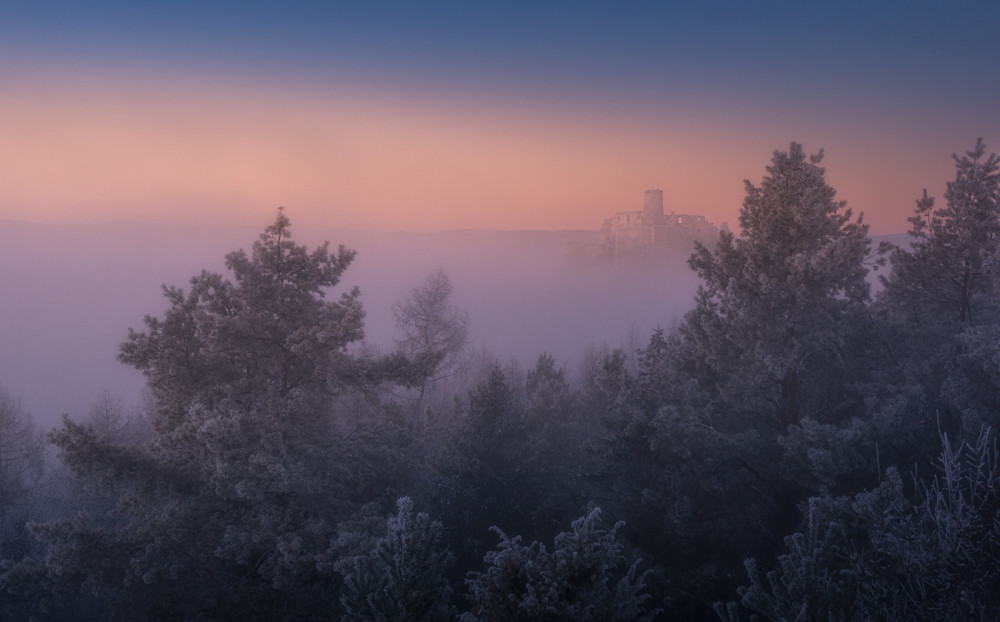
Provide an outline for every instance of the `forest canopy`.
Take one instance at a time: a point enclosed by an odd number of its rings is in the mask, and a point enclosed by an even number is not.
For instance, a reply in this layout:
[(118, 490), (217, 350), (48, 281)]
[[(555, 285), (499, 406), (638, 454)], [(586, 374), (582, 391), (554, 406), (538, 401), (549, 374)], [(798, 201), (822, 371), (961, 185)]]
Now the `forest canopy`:
[[(746, 182), (738, 236), (725, 230), (713, 246), (698, 245), (688, 261), (701, 280), (692, 308), (672, 331), (657, 329), (638, 348), (591, 350), (576, 373), (543, 351), (528, 370), (469, 344), (470, 316), (452, 300), (454, 285), (442, 268), (392, 307), (398, 331), (385, 351), (366, 342), (361, 291), (341, 285), (356, 255), (351, 249), (299, 246), (283, 208), (250, 248), (225, 255), (225, 273), (201, 271), (185, 287), (165, 286), (166, 311), (127, 333), (118, 358), (145, 375), (149, 399), (132, 413), (106, 393), (83, 420), (66, 419), (47, 439), (58, 451), (58, 466), (46, 465), (44, 441), (9, 389), (0, 392), (1, 613), (5, 618), (51, 620), (742, 620), (1000, 619), (1000, 459), (994, 430), (1000, 422), (1000, 159), (980, 141), (959, 157), (940, 206), (925, 193), (916, 201), (907, 246), (874, 246), (866, 225), (826, 181), (822, 150), (811, 157), (796, 143), (774, 155), (760, 184)], [(884, 264), (874, 292), (872, 270)]]

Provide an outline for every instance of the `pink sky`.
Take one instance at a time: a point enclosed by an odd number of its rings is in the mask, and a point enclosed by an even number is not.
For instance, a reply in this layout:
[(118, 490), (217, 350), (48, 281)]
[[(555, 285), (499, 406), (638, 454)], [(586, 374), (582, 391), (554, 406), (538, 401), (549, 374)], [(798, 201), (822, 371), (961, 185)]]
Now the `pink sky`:
[(298, 223), (317, 227), (420, 231), (472, 228), (497, 229), (598, 229), (603, 219), (617, 211), (640, 209), (644, 188), (662, 188), (667, 211), (702, 214), (714, 222), (736, 224), (745, 177), (758, 184), (773, 151), (796, 139), (811, 153), (824, 147), (829, 181), (855, 211), (863, 211), (875, 234), (902, 232), (922, 187), (939, 196), (953, 171), (950, 153), (971, 147), (980, 131), (950, 126), (933, 127), (915, 135), (913, 128), (920, 119), (878, 117), (844, 109), (828, 115), (786, 114), (765, 102), (740, 108), (696, 96), (649, 109), (569, 101), (437, 96), (428, 89), (305, 86), (291, 81), (270, 84), (192, 75), (107, 73), (80, 77), (67, 70), (8, 75), (5, 97), (0, 100), (0, 166), (6, 181), (0, 188), (0, 218), (52, 223), (106, 221), (203, 222), (216, 225), (265, 223), (277, 205), (285, 205)]

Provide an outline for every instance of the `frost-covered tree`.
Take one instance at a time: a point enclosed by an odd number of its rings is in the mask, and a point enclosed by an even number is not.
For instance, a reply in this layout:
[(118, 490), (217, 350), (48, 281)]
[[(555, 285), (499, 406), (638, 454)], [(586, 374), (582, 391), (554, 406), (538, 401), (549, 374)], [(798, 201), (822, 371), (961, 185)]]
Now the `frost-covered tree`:
[(460, 371), (472, 358), (468, 348), (468, 314), (452, 302), (453, 284), (443, 269), (439, 268), (420, 285), (414, 288), (409, 295), (394, 305), (392, 311), (397, 328), (403, 335), (396, 339), (396, 346), (410, 357), (423, 357), (434, 365), (429, 371), (428, 379), (420, 385), (420, 397), (422, 398), (429, 383), (449, 377)]
[(114, 395), (109, 390), (104, 390), (96, 398), (87, 414), (86, 422), (90, 424), (97, 435), (114, 444), (137, 444), (149, 439), (152, 432), (148, 418), (143, 406), (137, 407), (130, 412), (126, 410), (124, 403), (120, 397)]
[(951, 446), (947, 436), (941, 437), (943, 448), (934, 474), (919, 481), (914, 473), (916, 491), (910, 509), (905, 505), (905, 489), (894, 475), (889, 476), (895, 495), (859, 495), (855, 504), (870, 521), (867, 549), (852, 558), (859, 577), (859, 591), (867, 619), (895, 620), (912, 619), (1000, 619), (1000, 493), (1000, 457), (994, 431), (985, 428), (977, 439)]
[(130, 331), (128, 340), (121, 346), (120, 360), (142, 371), (161, 410), (157, 425), (164, 434), (185, 423), (185, 414), (194, 403), (209, 410), (224, 404), (247, 410), (271, 399), (308, 402), (302, 405), (314, 407), (350, 387), (376, 384), (385, 378), (385, 370), (373, 362), (358, 360), (347, 347), (363, 338), (363, 312), (357, 288), (341, 294), (339, 300), (328, 301), (325, 296), (337, 283), (356, 254), (342, 246), (332, 253), (327, 243), (312, 251), (291, 241), (290, 220), (281, 212), (255, 243), (250, 256), (242, 249), (226, 255), (226, 267), (233, 273), (233, 281), (221, 274), (204, 271), (191, 279), (188, 292), (176, 287), (163, 287), (170, 306), (163, 319), (147, 315), (145, 332)]
[(884, 280), (885, 297), (899, 299), (897, 312), (907, 314), (907, 320), (923, 327), (929, 322), (948, 327), (952, 333), (961, 328), (996, 320), (998, 305), (995, 295), (998, 277), (997, 250), (1000, 243), (1000, 156), (994, 153), (986, 155), (986, 147), (981, 137), (973, 148), (962, 156), (952, 155), (956, 165), (955, 179), (948, 182), (945, 194), (946, 207), (936, 209), (934, 198), (928, 196), (925, 190), (910, 221), (911, 248), (898, 248), (892, 256), (892, 273)]
[[(785, 545), (774, 569), (769, 571), (762, 577), (757, 561), (751, 557), (744, 563), (751, 585), (740, 588), (742, 606), (767, 620), (809, 622), (860, 622), (871, 619), (864, 617), (859, 595), (859, 577), (852, 567), (849, 557), (852, 544), (848, 537), (843, 522), (833, 519), (822, 510), (824, 499), (814, 498), (810, 500), (806, 530), (789, 535), (784, 540)], [(720, 602), (715, 605), (716, 612), (724, 622), (740, 622), (740, 608), (734, 601), (724, 605)]]
[(563, 370), (557, 367), (554, 357), (547, 353), (543, 353), (539, 357), (534, 367), (527, 372), (525, 384), (528, 418), (537, 422), (537, 426), (543, 428), (549, 427), (556, 428), (566, 425), (572, 413), (574, 399)]
[(471, 573), (467, 580), (471, 610), (462, 616), (462, 622), (599, 622), (620, 622), (650, 620), (658, 613), (647, 609), (646, 581), (648, 572), (638, 572), (640, 561), (631, 557), (616, 535), (623, 523), (618, 523), (609, 531), (600, 528), (601, 509), (594, 509), (589, 514), (574, 521), (570, 531), (557, 534), (551, 553), (539, 540), (525, 546), (519, 537), (511, 538), (496, 528), (500, 541), (498, 548), (486, 553), (484, 571)]
[(291, 241), (289, 219), (280, 211), (248, 253), (239, 250), (225, 257), (232, 277), (206, 271), (191, 279), (189, 290), (164, 287), (169, 307), (162, 318), (147, 316), (144, 332), (130, 331), (119, 358), (143, 372), (158, 408), (153, 417), (153, 438), (144, 445), (121, 444), (93, 425), (69, 421), (51, 435), (65, 463), (81, 478), (105, 493), (116, 495), (115, 520), (109, 524), (83, 516), (38, 527), (50, 548), (44, 564), (12, 570), (27, 574), (57, 593), (92, 592), (106, 598), (116, 616), (130, 619), (185, 618), (283, 619), (328, 613), (336, 605), (335, 576), (318, 568), (316, 558), (330, 546), (337, 523), (361, 505), (394, 494), (386, 470), (397, 468), (399, 453), (391, 412), (366, 399), (378, 396), (372, 389), (385, 382), (420, 382), (423, 367), (399, 355), (378, 360), (356, 355), (349, 347), (363, 337), (363, 313), (356, 288), (331, 301), (326, 299), (354, 256), (343, 247), (332, 253), (326, 243), (312, 251)]
[[(50, 516), (54, 509), (50, 499), (52, 478), (51, 470), (46, 462), (44, 436), (37, 429), (31, 415), (24, 410), (19, 400), (5, 388), (0, 385), (0, 568), (5, 568), (23, 557), (40, 555), (42, 547), (30, 532), (31, 522)], [(6, 590), (0, 589), (0, 619), (27, 619), (32, 609), (24, 606), (24, 599)]]
[[(857, 476), (854, 467), (867, 468), (865, 460), (823, 461), (829, 450), (842, 448), (838, 435), (865, 411), (864, 397), (856, 387), (864, 371), (862, 360), (871, 244), (861, 217), (855, 218), (826, 182), (820, 154), (810, 157), (795, 142), (787, 152), (776, 152), (759, 187), (748, 182), (740, 215), (741, 237), (723, 231), (715, 248), (698, 245), (689, 263), (704, 281), (696, 294), (694, 309), (685, 316), (675, 337), (657, 331), (639, 354), (636, 377), (609, 402), (602, 474), (607, 503), (630, 518), (630, 536), (667, 566), (672, 607), (679, 617), (704, 616), (712, 600), (732, 587), (743, 558), (751, 554), (768, 556), (800, 524), (799, 504), (824, 486), (841, 485)], [(832, 465), (840, 469), (833, 474), (812, 472)]]
[(523, 401), (516, 394), (511, 382), (500, 367), (494, 366), (485, 379), (469, 392), (467, 402), (433, 456), (434, 468), (428, 491), (435, 514), (447, 518), (448, 545), (457, 555), (460, 567), (467, 567), (481, 559), (489, 544), (491, 525), (518, 532), (533, 532), (535, 510), (543, 503), (546, 473), (540, 470), (539, 448), (532, 436)]
[(1000, 420), (989, 412), (998, 392), (988, 372), (996, 345), (995, 333), (1000, 319), (1000, 156), (988, 154), (981, 138), (964, 156), (952, 155), (956, 168), (954, 179), (947, 184), (944, 207), (936, 207), (934, 199), (924, 192), (910, 221), (910, 247), (896, 249), (892, 255), (892, 269), (876, 302), (884, 342), (890, 355), (878, 383), (879, 408), (887, 446), (899, 446), (901, 454), (919, 452), (925, 460), (932, 457), (940, 425), (958, 434), (961, 425), (974, 438), (983, 424), (996, 425)]
[(957, 341), (961, 351), (948, 366), (947, 375), (941, 387), (941, 402), (959, 418), (965, 436), (984, 427), (1000, 430), (1000, 323), (964, 328)]
[(588, 420), (592, 425), (599, 424), (607, 419), (609, 414), (618, 411), (631, 401), (634, 390), (634, 379), (627, 369), (627, 355), (622, 349), (600, 351), (592, 348), (585, 356), (582, 372), (582, 407)]
[(646, 347), (639, 350), (636, 378), (622, 377), (613, 363), (605, 387), (620, 387), (603, 418), (599, 460), (583, 467), (593, 470), (591, 495), (605, 508), (629, 519), (620, 535), (662, 566), (652, 590), (657, 601), (663, 599), (669, 616), (678, 619), (703, 619), (711, 614), (711, 603), (736, 589), (734, 579), (745, 556), (767, 550), (768, 542), (761, 524), (772, 512), (773, 489), (762, 478), (763, 467), (749, 464), (758, 457), (748, 450), (762, 445), (759, 435), (735, 434), (715, 428), (703, 405), (707, 402), (698, 383), (684, 367), (684, 347), (678, 338), (656, 330)]
[(540, 487), (538, 504), (533, 510), (533, 522), (540, 530), (539, 537), (553, 535), (579, 514), (587, 500), (583, 489), (584, 471), (581, 467), (590, 458), (588, 443), (597, 431), (590, 428), (581, 416), (580, 401), (565, 378), (565, 370), (558, 367), (552, 354), (544, 353), (537, 359), (535, 366), (527, 371), (525, 385), (525, 410), (529, 435), (526, 455), (537, 456), (534, 467), (539, 476), (535, 484)]
[[(986, 429), (976, 441), (951, 447), (946, 436), (942, 436), (943, 449), (934, 476), (922, 481), (913, 473), (915, 491), (910, 495), (897, 469), (891, 467), (877, 488), (848, 497), (819, 497), (809, 500), (808, 530), (788, 536), (776, 566), (762, 575), (754, 559), (746, 562), (750, 583), (740, 590), (742, 607), (772, 620), (860, 621), (877, 620), (993, 620), (1000, 614), (997, 586), (1000, 582), (1000, 459), (994, 434)], [(722, 619), (734, 622), (740, 618), (740, 607), (731, 602), (726, 607), (716, 605)]]
[(39, 508), (38, 494), (45, 482), (46, 472), (44, 438), (38, 431), (30, 414), (24, 411), (19, 401), (6, 390), (0, 387), (0, 559), (11, 559), (27, 552), (31, 546), (30, 537), (24, 528), (26, 522), (38, 518)]
[[(827, 475), (803, 471), (801, 461), (786, 462), (786, 448), (806, 439), (801, 432), (821, 424), (832, 430), (851, 425), (867, 411), (858, 381), (864, 377), (870, 340), (866, 338), (870, 241), (860, 215), (856, 220), (825, 180), (825, 170), (819, 166), (823, 152), (807, 158), (801, 146), (793, 142), (788, 152), (776, 151), (759, 188), (746, 181), (746, 194), (740, 214), (742, 238), (723, 231), (714, 251), (699, 245), (689, 262), (704, 281), (697, 291), (695, 308), (686, 315), (680, 329), (682, 340), (677, 362), (685, 377), (694, 380), (702, 397), (701, 414), (714, 429), (729, 435), (739, 451), (728, 460), (729, 467), (743, 469), (752, 476), (760, 493), (770, 500), (772, 515), (761, 517), (764, 530), (776, 544), (799, 523), (798, 505)], [(858, 475), (850, 472), (836, 474), (842, 479)]]
[(843, 374), (853, 363), (845, 358), (848, 339), (870, 290), (866, 281), (870, 244), (861, 216), (855, 219), (825, 180), (821, 152), (808, 158), (799, 144), (792, 143), (788, 152), (776, 151), (759, 188), (746, 181), (746, 194), (740, 214), (741, 238), (723, 231), (715, 250), (699, 245), (689, 262), (703, 280), (696, 297), (696, 306), (684, 319), (681, 330), (700, 367), (696, 372), (715, 399), (714, 409), (739, 427), (751, 424), (768, 426), (782, 435), (806, 417), (829, 421), (844, 416), (845, 402)]
[(445, 572), (452, 562), (452, 555), (440, 548), (442, 526), (440, 522), (431, 520), (427, 513), (414, 513), (412, 500), (404, 496), (397, 503), (397, 513), (388, 520), (386, 534), (376, 541), (372, 551), (367, 555), (343, 559), (338, 565), (346, 583), (341, 596), (344, 613), (341, 619), (347, 622), (441, 622), (453, 619), (454, 613), (450, 604), (451, 588), (445, 578)]

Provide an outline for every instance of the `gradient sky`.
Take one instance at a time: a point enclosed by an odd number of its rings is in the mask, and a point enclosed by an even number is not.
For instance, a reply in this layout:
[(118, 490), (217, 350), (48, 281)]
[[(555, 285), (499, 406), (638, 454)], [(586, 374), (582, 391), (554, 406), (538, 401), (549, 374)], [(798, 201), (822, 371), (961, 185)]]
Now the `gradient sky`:
[(640, 208), (645, 187), (663, 188), (667, 211), (698, 213), (735, 225), (747, 178), (758, 184), (773, 151), (798, 140), (811, 153), (825, 147), (828, 180), (855, 211), (864, 211), (873, 233), (902, 232), (922, 187), (939, 196), (954, 172), (950, 154), (966, 150), (982, 135), (992, 151), (1000, 148), (1000, 2), (458, 2), (354, 3), (300, 2), (42, 2), (4, 3), (0, 17), (0, 218), (49, 223), (117, 221), (262, 225), (269, 222), (277, 205), (285, 205), (296, 225), (384, 230), (503, 229), (597, 229), (612, 212)]

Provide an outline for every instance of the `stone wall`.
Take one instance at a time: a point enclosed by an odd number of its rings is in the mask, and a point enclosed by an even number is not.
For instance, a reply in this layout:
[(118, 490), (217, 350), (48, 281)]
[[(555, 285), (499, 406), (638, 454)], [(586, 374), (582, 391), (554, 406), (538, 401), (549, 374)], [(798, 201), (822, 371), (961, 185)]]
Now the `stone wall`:
[(644, 210), (619, 212), (605, 221), (600, 232), (599, 243), (606, 258), (612, 260), (633, 256), (661, 255), (678, 253), (683, 254), (690, 253), (696, 241), (712, 247), (717, 242), (720, 229), (699, 215), (670, 213), (664, 215), (662, 205), (662, 190), (647, 190), (645, 195)]

